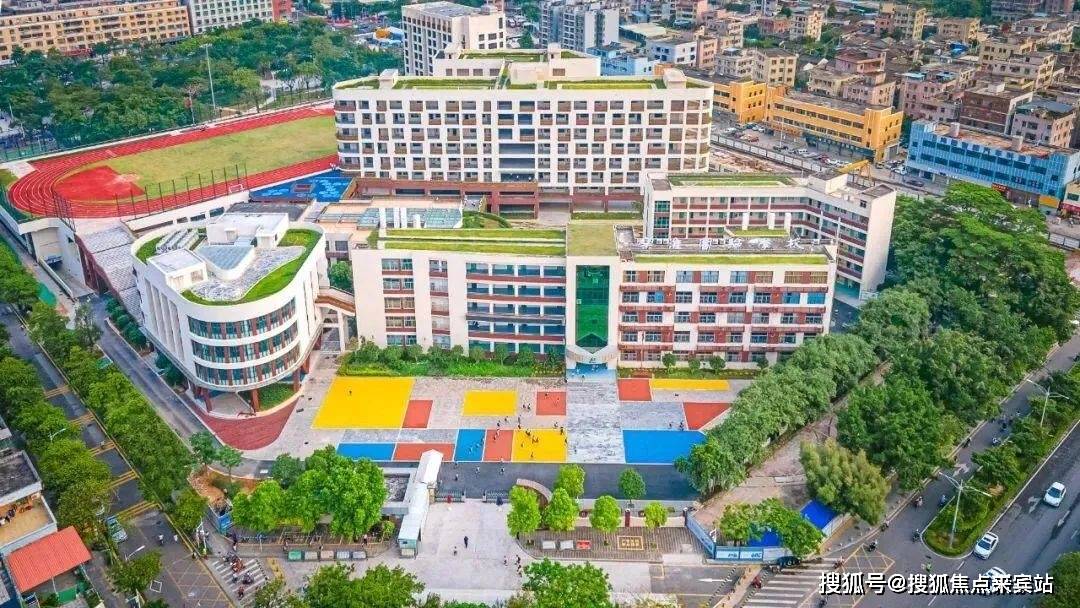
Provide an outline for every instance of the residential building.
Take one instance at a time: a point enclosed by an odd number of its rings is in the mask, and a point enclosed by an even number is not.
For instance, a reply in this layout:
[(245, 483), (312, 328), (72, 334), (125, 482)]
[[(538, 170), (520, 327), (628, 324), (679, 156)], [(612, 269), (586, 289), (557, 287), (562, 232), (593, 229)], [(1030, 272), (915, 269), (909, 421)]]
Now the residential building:
[(158, 352), (166, 356), (188, 379), (196, 396), (210, 409), (212, 392), (247, 393), (253, 410), (259, 410), (259, 387), (290, 381), (297, 390), (302, 375), (308, 373), (310, 353), (321, 337), (322, 316), (316, 304), (320, 289), (328, 286), (323, 230), (314, 224), (291, 223), (287, 214), (223, 214), (199, 226), (170, 226), (151, 231), (137, 239), (131, 246), (143, 331)]
[(737, 78), (718, 77), (713, 79), (714, 95), (714, 107), (716, 111), (729, 114), (739, 123), (758, 122), (764, 120), (767, 110), (767, 102), (769, 87), (764, 83), (757, 82), (747, 77)]
[(793, 40), (809, 39), (816, 42), (820, 39), (825, 19), (825, 10), (817, 7), (803, 7), (794, 9), (791, 19), (791, 26), (789, 32), (789, 38)]
[(925, 68), (920, 72), (911, 72), (903, 74), (899, 89), (898, 100), (898, 108), (913, 120), (925, 120), (933, 122), (949, 122), (959, 120), (961, 97), (974, 80), (976, 68), (959, 64), (948, 65)]
[(25, 452), (6, 447), (0, 455), (0, 517), (4, 518), (4, 523), (0, 528), (0, 556), (6, 556), (16, 550), (57, 531), (56, 520), (42, 494), (43, 489), (42, 482), (28, 456)]
[(894, 110), (889, 106), (873, 106), (843, 101), (827, 97), (796, 92), (777, 90), (769, 93), (766, 122), (774, 129), (804, 137), (810, 141), (827, 147), (831, 146), (857, 153), (878, 162), (891, 156), (899, 144), (903, 112)]
[(759, 33), (763, 36), (771, 36), (786, 37), (791, 28), (791, 20), (786, 17), (779, 16), (767, 17), (762, 16), (757, 23)]
[(668, 12), (674, 23), (681, 27), (683, 24), (694, 26), (702, 24), (704, 20), (705, 15), (708, 10), (708, 0), (664, 0), (669, 6)]
[(91, 555), (74, 526), (68, 526), (38, 539), (14, 551), (5, 557), (4, 564), (19, 599), (14, 605), (37, 606), (45, 604), (49, 598), (76, 598), (86, 591), (84, 583), (87, 579), (86, 573), (82, 571), (83, 566), (91, 561)]
[(840, 95), (840, 99), (870, 106), (893, 106), (895, 101), (897, 86), (896, 81), (888, 77), (884, 71), (864, 75), (855, 80), (843, 84)]
[(1071, 214), (1080, 213), (1080, 181), (1070, 183), (1066, 186), (1066, 190), (1063, 198), (1061, 208)]
[(745, 51), (752, 60), (751, 77), (758, 82), (764, 82), (771, 86), (781, 85), (794, 86), (796, 70), (797, 53), (779, 48), (753, 48)]
[(1051, 15), (1063, 15), (1068, 16), (1074, 13), (1074, 1), (1068, 0), (1045, 0), (1043, 8), (1044, 12)]
[(9, 61), (15, 48), (46, 53), (52, 50), (68, 55), (88, 54), (94, 45), (110, 42), (167, 42), (191, 36), (188, 8), (182, 0), (153, 0), (129, 2), (118, 0), (91, 0), (59, 4), (54, 8), (40, 12), (20, 12), (0, 14), (0, 61)]
[(937, 20), (937, 37), (942, 40), (947, 41), (957, 41), (965, 43), (969, 43), (976, 40), (980, 28), (981, 20), (975, 17), (968, 18), (942, 18)]
[(402, 28), (404, 32), (403, 55), (406, 75), (431, 76), (433, 60), (451, 44), (466, 50), (488, 50), (505, 48), (505, 14), (491, 5), (476, 8), (443, 1), (409, 4), (402, 6)]
[(1077, 117), (1077, 109), (1069, 104), (1043, 99), (1037, 99), (1017, 107), (1009, 129), (1009, 135), (1023, 137), (1025, 142), (1051, 147), (1070, 148)]
[(813, 94), (840, 98), (842, 90), (847, 83), (861, 80), (862, 76), (856, 73), (836, 70), (822, 67), (808, 71), (807, 91)]
[(1033, 91), (1045, 88), (1055, 79), (1055, 55), (1051, 52), (1037, 50), (1036, 38), (1010, 38), (1004, 40), (988, 39), (981, 44), (979, 58), (981, 71), (991, 79), (1003, 81), (1012, 86), (1029, 91)]
[(863, 75), (884, 71), (887, 57), (887, 53), (883, 51), (852, 49), (848, 48), (839, 50), (833, 61), (834, 69), (839, 72)]
[(1026, 142), (1021, 136), (1008, 137), (987, 131), (963, 127), (960, 123), (943, 124), (919, 121), (912, 124), (906, 168), (914, 173), (936, 181), (962, 180), (993, 187), (1001, 192), (1011, 201), (1022, 204), (1056, 207), (1065, 195), (1067, 185), (1080, 179), (1080, 150), (1050, 147)]
[(756, 60), (742, 49), (729, 49), (719, 53), (716, 58), (716, 66), (715, 70), (717, 75), (730, 78), (747, 78), (751, 77)]
[(703, 70), (711, 72), (715, 70), (717, 62), (717, 57), (720, 48), (718, 39), (710, 37), (703, 37), (699, 36), (696, 40), (697, 46), (696, 52), (697, 56), (697, 60), (694, 66), (697, 69)]
[(717, 19), (707, 23), (706, 30), (709, 35), (715, 36), (719, 50), (738, 48), (742, 48), (744, 43), (744, 25), (742, 21), (737, 19)]
[(692, 250), (701, 238), (722, 238), (727, 234), (750, 239), (776, 230), (795, 238), (833, 240), (837, 243), (837, 287), (849, 294), (861, 298), (869, 297), (884, 280), (896, 197), (896, 191), (883, 185), (862, 186), (846, 174), (835, 173), (806, 177), (773, 175), (748, 179), (740, 175), (715, 174), (699, 177), (671, 175), (665, 180), (647, 181), (644, 211), (645, 238), (665, 240), (677, 239)]
[(959, 123), (972, 128), (1004, 134), (1009, 132), (1012, 118), (1017, 108), (1021, 105), (1033, 100), (1033, 92), (1007, 86), (1003, 83), (992, 83), (981, 87), (964, 91), (959, 107)]
[(1031, 18), (1021, 20), (1013, 23), (1010, 32), (1014, 36), (1025, 36), (1034, 38), (1040, 47), (1071, 44), (1076, 24), (1068, 20), (1047, 18)]
[(451, 188), (487, 193), (492, 210), (536, 212), (541, 201), (571, 204), (589, 201), (603, 204), (640, 199), (642, 170), (701, 171), (707, 168), (712, 107), (712, 85), (669, 68), (661, 76), (600, 77), (600, 58), (567, 52), (554, 45), (543, 51), (484, 52), (450, 52), (434, 66), (436, 78), (404, 77), (389, 69), (378, 76), (338, 83), (333, 91), (336, 106), (340, 163), (343, 170), (358, 176), (364, 188), (397, 191), (431, 192)]
[(645, 56), (626, 51), (621, 45), (613, 45), (604, 49), (594, 49), (592, 54), (599, 56), (601, 60), (601, 76), (641, 76), (650, 75), (654, 73), (657, 62)]
[(648, 57), (654, 61), (674, 65), (692, 67), (696, 67), (698, 60), (697, 52), (698, 48), (697, 40), (689, 36), (674, 36), (647, 40), (645, 50)]
[(618, 42), (620, 10), (621, 3), (614, 0), (542, 0), (539, 5), (540, 13), (540, 23), (538, 44), (542, 47), (552, 44), (559, 44), (564, 48), (586, 53), (592, 48), (605, 47)]
[(1044, 0), (991, 0), (991, 15), (1007, 22), (1016, 21), (1029, 17), (1040, 11)]
[(199, 34), (217, 28), (234, 27), (253, 20), (270, 22), (278, 18), (284, 18), (287, 14), (278, 14), (282, 7), (276, 0), (187, 0), (190, 12), (192, 33)]
[(875, 30), (880, 35), (892, 35), (899, 32), (899, 37), (914, 40), (921, 40), (927, 17), (926, 8), (904, 4), (897, 4), (890, 2), (882, 2), (875, 20)]

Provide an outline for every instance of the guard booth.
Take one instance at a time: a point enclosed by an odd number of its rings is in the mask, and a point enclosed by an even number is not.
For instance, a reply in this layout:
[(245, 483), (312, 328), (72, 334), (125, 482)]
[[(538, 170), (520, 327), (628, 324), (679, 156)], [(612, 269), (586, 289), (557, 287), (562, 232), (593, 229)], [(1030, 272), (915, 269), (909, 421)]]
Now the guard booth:
[(406, 491), (407, 510), (402, 522), (397, 541), (400, 555), (404, 557), (416, 557), (421, 547), (422, 533), (430, 505), (433, 499), (442, 459), (442, 453), (433, 449), (422, 454), (417, 470)]

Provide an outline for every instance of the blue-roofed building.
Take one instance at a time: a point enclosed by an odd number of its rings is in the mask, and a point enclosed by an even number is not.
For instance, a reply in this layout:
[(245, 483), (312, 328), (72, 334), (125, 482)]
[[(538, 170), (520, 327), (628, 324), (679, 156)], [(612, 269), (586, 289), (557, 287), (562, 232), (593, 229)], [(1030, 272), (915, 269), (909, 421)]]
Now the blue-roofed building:
[(995, 133), (963, 127), (956, 123), (948, 124), (918, 121), (912, 125), (906, 169), (914, 174), (936, 181), (948, 182), (956, 180), (970, 182), (992, 187), (1000, 191), (1010, 200), (1017, 203), (1056, 208), (1064, 196), (1067, 185), (1080, 179), (1080, 150), (1047, 146), (1026, 142), (1022, 136), (1005, 137)]

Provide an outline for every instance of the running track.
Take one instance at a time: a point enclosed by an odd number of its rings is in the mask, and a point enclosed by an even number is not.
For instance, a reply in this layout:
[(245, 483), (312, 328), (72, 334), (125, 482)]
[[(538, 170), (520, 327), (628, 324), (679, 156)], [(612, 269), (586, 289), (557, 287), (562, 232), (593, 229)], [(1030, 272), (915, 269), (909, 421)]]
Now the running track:
[[(261, 115), (218, 125), (204, 130), (193, 129), (176, 134), (168, 134), (91, 150), (31, 162), (34, 171), (17, 180), (10, 189), (9, 197), (17, 208), (39, 216), (57, 216), (59, 203), (53, 189), (54, 185), (65, 176), (85, 166), (108, 159), (171, 146), (309, 117), (334, 114), (330, 108), (317, 109), (308, 107)], [(122, 202), (119, 206), (106, 202), (68, 201), (65, 205), (65, 215), (78, 218), (107, 217), (148, 214), (204, 201), (239, 190), (256, 188), (330, 168), (337, 160), (336, 155), (321, 158), (248, 176), (239, 182), (234, 182), (156, 198)]]

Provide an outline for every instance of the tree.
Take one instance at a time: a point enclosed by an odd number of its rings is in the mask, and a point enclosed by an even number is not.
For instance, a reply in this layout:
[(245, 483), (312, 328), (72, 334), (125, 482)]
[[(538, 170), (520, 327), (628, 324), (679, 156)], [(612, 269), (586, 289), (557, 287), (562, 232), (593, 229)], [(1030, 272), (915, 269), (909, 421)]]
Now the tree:
[(331, 445), (310, 455), (306, 461), (306, 469), (289, 493), (298, 496), (308, 491), (314, 495), (315, 500), (301, 503), (308, 511), (308, 518), (314, 510), (331, 515), (330, 532), (351, 538), (357, 538), (370, 530), (381, 518), (381, 509), (387, 494), (381, 469), (369, 460), (363, 459), (354, 461), (336, 453)]
[(74, 526), (85, 541), (91, 542), (97, 539), (102, 532), (100, 513), (107, 512), (109, 507), (111, 494), (108, 482), (97, 479), (84, 479), (62, 490), (57, 501), (57, 518), (59, 527)]
[(525, 49), (530, 49), (535, 48), (535, 44), (532, 37), (530, 32), (526, 31), (522, 33), (519, 39), (520, 48)]
[(328, 272), (330, 282), (332, 287), (351, 293), (353, 292), (354, 286), (353, 280), (352, 267), (350, 263), (346, 261), (339, 260), (331, 264)]
[(661, 357), (661, 362), (665, 369), (669, 371), (673, 370), (677, 364), (677, 359), (674, 353), (664, 353)]
[(39, 284), (28, 271), (17, 265), (0, 275), (0, 300), (22, 310), (29, 308), (39, 301)]
[(57, 488), (65, 488), (70, 487), (81, 481), (95, 480), (106, 481), (111, 477), (108, 467), (105, 463), (93, 457), (81, 440), (68, 437), (58, 437), (36, 452), (38, 469), (46, 486)]
[(508, 345), (505, 343), (500, 342), (495, 344), (493, 351), (494, 360), (500, 363), (505, 363), (507, 358), (509, 357), (510, 351)]
[(335, 564), (319, 568), (311, 575), (304, 595), (304, 599), (310, 608), (351, 608), (362, 605), (358, 600), (356, 586), (350, 578), (350, 570), (345, 564)]
[(126, 561), (118, 562), (109, 569), (109, 574), (116, 588), (129, 596), (141, 593), (154, 581), (161, 571), (161, 553), (157, 551), (149, 551)]
[(1005, 391), (999, 379), (1006, 373), (1000, 361), (992, 352), (990, 345), (980, 337), (964, 332), (946, 329), (939, 332), (917, 347), (917, 355), (908, 361), (927, 387), (934, 401), (968, 424), (993, 416), (998, 409), (997, 397)]
[(245, 68), (239, 68), (233, 72), (230, 78), (234, 86), (239, 90), (251, 97), (255, 104), (256, 111), (261, 111), (261, 105), (262, 91), (261, 82), (258, 74), (253, 70)]
[(285, 513), (285, 494), (276, 480), (271, 479), (259, 483), (250, 494), (241, 493), (233, 498), (232, 516), (235, 523), (240, 526), (259, 533), (269, 533), (277, 528), (280, 520)]
[(792, 12), (790, 8), (786, 6), (784, 6), (780, 8), (779, 13), (781, 16), (790, 18), (792, 16)]
[(84, 302), (77, 306), (74, 321), (74, 330), (77, 342), (84, 348), (91, 348), (97, 341), (100, 337), (101, 331), (94, 322), (92, 310), (88, 304)]
[(747, 543), (752, 536), (755, 515), (754, 506), (744, 503), (734, 503), (726, 506), (721, 516), (716, 523), (716, 527), (726, 541), (736, 543)]
[(870, 524), (877, 524), (885, 515), (885, 500), (890, 486), (878, 468), (868, 460), (864, 452), (853, 453), (829, 438), (824, 444), (817, 445), (807, 442), (802, 443), (800, 459), (806, 475), (807, 485), (812, 495), (826, 505), (839, 512), (857, 515)]
[(189, 438), (189, 444), (197, 462), (201, 468), (218, 461), (219, 451), (217, 441), (210, 432), (204, 430), (192, 434)]
[(709, 368), (715, 373), (716, 373), (726, 368), (726, 360), (724, 356), (717, 354), (713, 354), (708, 357)]
[(537, 530), (541, 521), (541, 517), (538, 499), (535, 493), (523, 487), (516, 486), (511, 489), (509, 494), (510, 510), (507, 515), (507, 525), (510, 532), (517, 538), (522, 534), (529, 534)]
[(695, 374), (700, 371), (702, 365), (701, 360), (694, 356), (690, 356), (686, 360), (688, 367), (691, 372)]
[(170, 513), (173, 521), (178, 529), (187, 534), (192, 535), (205, 515), (207, 504), (206, 499), (189, 487), (182, 490), (175, 500)]
[(652, 529), (661, 527), (666, 524), (668, 517), (668, 510), (661, 504), (655, 501), (650, 503), (643, 509), (646, 527)]
[(1053, 593), (1042, 597), (1039, 604), (1039, 608), (1068, 608), (1080, 605), (1080, 552), (1069, 552), (1061, 555), (1051, 568), (1049, 574), (1053, 577), (1054, 587)]
[(526, 348), (522, 348), (518, 354), (517, 359), (517, 365), (527, 368), (531, 368), (535, 366), (536, 362), (536, 354), (532, 349)]
[(929, 328), (929, 308), (925, 300), (915, 291), (901, 287), (886, 290), (877, 298), (868, 302), (862, 310), (854, 333), (876, 347), (879, 356), (886, 358), (892, 357), (912, 345), (916, 340), (925, 335)]
[(553, 493), (549, 502), (543, 511), (542, 519), (545, 526), (554, 531), (570, 531), (574, 529), (579, 510), (577, 502), (562, 488), (557, 488)]
[(390, 568), (382, 563), (365, 571), (364, 575), (355, 581), (355, 596), (357, 603), (353, 606), (369, 606), (373, 608), (408, 608), (417, 605), (415, 597), (424, 591), (424, 585), (417, 580), (415, 576), (409, 573), (399, 566)]
[(604, 571), (588, 563), (580, 565), (566, 565), (545, 559), (528, 565), (525, 570), (526, 579), (523, 585), (524, 590), (531, 592), (536, 602), (536, 608), (616, 608), (610, 598), (611, 587)]
[(286, 489), (290, 487), (300, 476), (304, 470), (304, 465), (303, 461), (288, 454), (279, 454), (275, 459), (270, 469), (270, 476), (278, 481), (281, 486)]
[(761, 522), (757, 529), (762, 530), (767, 528), (775, 531), (780, 538), (782, 545), (791, 551), (794, 556), (801, 559), (815, 552), (818, 548), (823, 537), (823, 533), (798, 512), (784, 506), (778, 499), (771, 498), (765, 500), (757, 506), (758, 515), (757, 519)]
[(230, 479), (232, 479), (232, 470), (243, 462), (243, 458), (241, 452), (231, 446), (223, 445), (218, 449), (215, 462), (226, 468), (227, 473)]
[(646, 485), (641, 475), (634, 468), (626, 468), (620, 474), (618, 482), (618, 486), (620, 494), (629, 501), (632, 506), (634, 500), (640, 499), (646, 497)]
[(1012, 442), (988, 448), (972, 455), (972, 460), (978, 467), (974, 477), (988, 486), (1003, 486), (1008, 487), (1018, 483), (1024, 478), (1024, 472), (1019, 457), (1019, 450)]
[(306, 604), (302, 599), (288, 589), (283, 578), (279, 577), (258, 588), (252, 597), (252, 608), (305, 608)]
[(585, 480), (585, 471), (581, 466), (572, 464), (560, 466), (554, 484), (554, 489), (563, 489), (572, 498), (579, 498), (584, 494)]
[(590, 514), (590, 523), (592, 527), (606, 533), (614, 532), (619, 526), (622, 513), (621, 509), (615, 499), (608, 495), (604, 495), (597, 498)]

